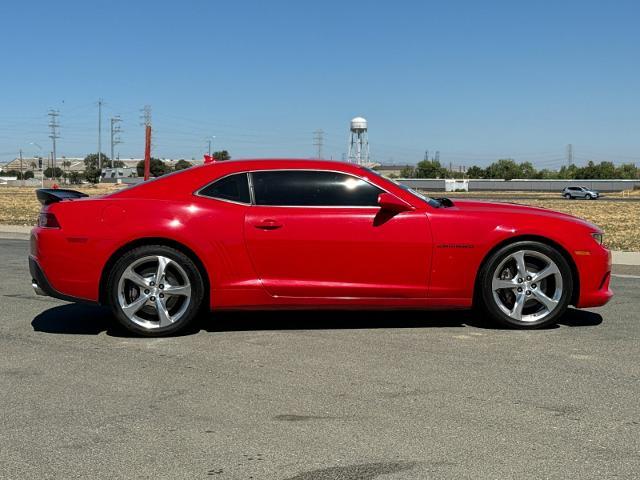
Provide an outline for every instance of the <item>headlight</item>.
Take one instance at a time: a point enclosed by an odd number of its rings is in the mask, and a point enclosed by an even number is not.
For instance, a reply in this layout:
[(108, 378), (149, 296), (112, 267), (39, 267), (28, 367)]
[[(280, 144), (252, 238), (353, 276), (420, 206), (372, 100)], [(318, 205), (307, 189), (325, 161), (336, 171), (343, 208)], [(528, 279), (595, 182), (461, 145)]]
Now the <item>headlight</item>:
[(602, 245), (604, 240), (604, 234), (602, 233), (591, 233), (591, 235), (598, 244)]

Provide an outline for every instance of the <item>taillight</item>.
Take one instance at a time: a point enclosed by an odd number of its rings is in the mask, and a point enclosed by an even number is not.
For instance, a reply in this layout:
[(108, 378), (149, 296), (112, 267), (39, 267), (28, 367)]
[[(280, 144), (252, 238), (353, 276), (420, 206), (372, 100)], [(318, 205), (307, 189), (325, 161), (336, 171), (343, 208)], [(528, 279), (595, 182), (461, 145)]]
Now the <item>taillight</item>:
[(60, 228), (60, 225), (56, 218), (54, 214), (50, 213), (40, 213), (38, 219), (38, 227), (49, 228)]

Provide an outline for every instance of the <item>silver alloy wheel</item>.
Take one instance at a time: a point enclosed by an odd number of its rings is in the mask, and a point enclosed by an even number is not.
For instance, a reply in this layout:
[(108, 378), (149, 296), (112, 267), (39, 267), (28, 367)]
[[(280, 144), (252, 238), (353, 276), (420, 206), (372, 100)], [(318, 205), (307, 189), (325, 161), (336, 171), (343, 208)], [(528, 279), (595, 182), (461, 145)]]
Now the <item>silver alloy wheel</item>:
[(191, 286), (185, 270), (175, 261), (159, 254), (138, 259), (127, 267), (120, 277), (118, 284), (118, 298), (121, 310), (134, 324), (146, 329), (156, 329), (165, 327), (175, 323), (182, 317), (188, 308), (191, 301)]
[(558, 306), (563, 293), (563, 281), (561, 272), (555, 262), (545, 254), (532, 250), (520, 250), (512, 253), (502, 260), (492, 275), (492, 291), (494, 300), (501, 311), (514, 320), (521, 322), (539, 322), (552, 313)]

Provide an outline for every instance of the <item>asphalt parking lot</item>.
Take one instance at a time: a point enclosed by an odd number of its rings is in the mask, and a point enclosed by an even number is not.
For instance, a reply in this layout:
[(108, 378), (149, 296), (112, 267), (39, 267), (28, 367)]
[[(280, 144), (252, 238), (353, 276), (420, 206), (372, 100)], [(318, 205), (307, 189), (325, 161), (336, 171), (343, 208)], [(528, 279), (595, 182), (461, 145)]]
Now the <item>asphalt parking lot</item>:
[(29, 244), (23, 240), (0, 240), (0, 478), (188, 478), (308, 480), (471, 478), (637, 478), (640, 474), (640, 284), (637, 268), (624, 269), (612, 280), (616, 298), (606, 307), (589, 311), (570, 311), (560, 326), (541, 331), (514, 331), (490, 328), (472, 312), (358, 312), (219, 313), (202, 319), (199, 332), (177, 338), (155, 339), (132, 338), (114, 326), (106, 310), (33, 296), (26, 259)]

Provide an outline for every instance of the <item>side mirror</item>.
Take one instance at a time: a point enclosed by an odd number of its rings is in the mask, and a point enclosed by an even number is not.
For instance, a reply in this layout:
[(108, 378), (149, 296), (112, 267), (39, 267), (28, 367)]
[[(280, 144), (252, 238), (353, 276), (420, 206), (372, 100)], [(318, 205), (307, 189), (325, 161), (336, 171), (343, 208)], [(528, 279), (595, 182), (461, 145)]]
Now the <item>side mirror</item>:
[(405, 202), (397, 197), (389, 193), (384, 192), (379, 194), (378, 199), (378, 204), (382, 210), (396, 214), (414, 209), (410, 205)]

